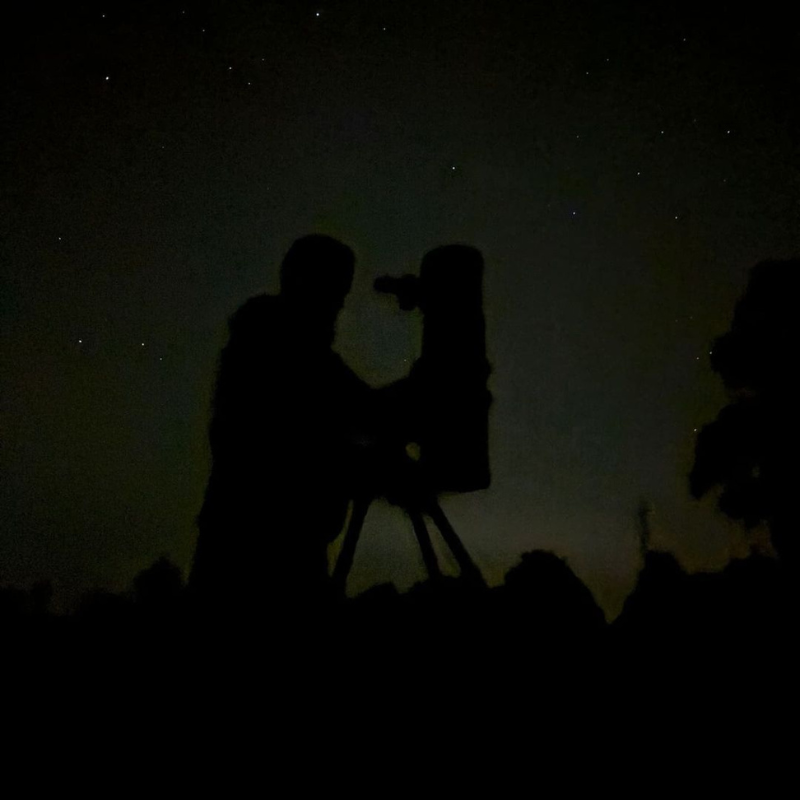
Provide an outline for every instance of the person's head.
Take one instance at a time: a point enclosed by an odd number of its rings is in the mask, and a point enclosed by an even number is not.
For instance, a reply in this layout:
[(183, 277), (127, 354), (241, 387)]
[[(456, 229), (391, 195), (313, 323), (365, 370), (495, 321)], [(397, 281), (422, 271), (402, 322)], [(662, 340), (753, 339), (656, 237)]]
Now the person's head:
[(334, 238), (318, 233), (299, 238), (291, 245), (282, 262), (280, 272), (281, 296), (298, 306), (318, 314), (332, 313), (334, 318), (343, 305), (353, 281), (355, 257), (351, 249)]

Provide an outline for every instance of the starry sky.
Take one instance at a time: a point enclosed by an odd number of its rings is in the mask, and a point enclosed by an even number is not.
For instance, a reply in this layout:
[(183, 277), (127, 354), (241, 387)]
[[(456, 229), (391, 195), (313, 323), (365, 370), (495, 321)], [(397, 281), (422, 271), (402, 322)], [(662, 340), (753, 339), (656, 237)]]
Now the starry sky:
[[(340, 319), (336, 347), (353, 369), (376, 387), (403, 376), (419, 352), (421, 319), (371, 290), (375, 276), (416, 271), (423, 253), (437, 245), (461, 240), (484, 253), (488, 357), (492, 364), (491, 454), (494, 484), (486, 492), (443, 498), (442, 505), (490, 581), (497, 583), (524, 550), (546, 547), (565, 557), (611, 617), (617, 612), (639, 569), (636, 509), (643, 497), (653, 505), (654, 546), (669, 548), (690, 570), (713, 569), (747, 550), (744, 534), (686, 488), (696, 428), (711, 419), (726, 398), (707, 361), (712, 339), (726, 329), (750, 268), (760, 259), (798, 256), (798, 25), (785, 3), (736, 8), (684, 2), (379, 2), (114, 1), (19, 8), (4, 24), (4, 70), (0, 386), (0, 581), (21, 584), (52, 577), (62, 608), (92, 585), (118, 590), (162, 553), (189, 568), (209, 462), (206, 432), (213, 377), (229, 314), (254, 293), (277, 291), (278, 264), (293, 239), (315, 230), (342, 238), (357, 254), (355, 285)], [(397, 510), (377, 503), (369, 514), (351, 578), (351, 594), (388, 579), (403, 590), (424, 575), (410, 526)]]

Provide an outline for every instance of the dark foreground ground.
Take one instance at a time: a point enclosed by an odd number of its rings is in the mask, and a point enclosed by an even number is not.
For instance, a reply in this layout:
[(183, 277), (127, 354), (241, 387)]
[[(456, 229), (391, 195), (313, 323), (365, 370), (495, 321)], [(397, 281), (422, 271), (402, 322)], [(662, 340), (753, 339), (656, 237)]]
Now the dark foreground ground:
[(789, 713), (798, 681), (796, 583), (778, 561), (756, 556), (732, 563), (720, 573), (687, 576), (669, 554), (649, 553), (637, 585), (619, 617), (609, 624), (588, 590), (559, 558), (547, 553), (530, 553), (508, 574), (505, 586), (489, 589), (451, 579), (420, 584), (401, 596), (390, 586), (378, 586), (354, 600), (306, 609), (286, 605), (269, 614), (242, 608), (239, 613), (198, 614), (180, 584), (165, 579), (167, 567), (155, 565), (131, 596), (89, 594), (74, 616), (53, 616), (20, 595), (4, 594), (3, 625), (6, 699), (25, 710), (67, 705), (80, 717), (92, 709), (117, 719), (138, 715), (145, 708), (166, 726), (193, 718), (207, 722), (234, 714), (261, 720), (283, 718), (315, 730), (324, 722), (369, 729), (368, 719), (394, 720), (424, 736), (446, 720), (484, 731), (511, 725), (534, 725), (552, 713), (564, 723), (577, 709), (597, 708), (599, 727), (610, 725), (616, 714), (646, 712), (650, 719), (683, 710), (709, 709)]

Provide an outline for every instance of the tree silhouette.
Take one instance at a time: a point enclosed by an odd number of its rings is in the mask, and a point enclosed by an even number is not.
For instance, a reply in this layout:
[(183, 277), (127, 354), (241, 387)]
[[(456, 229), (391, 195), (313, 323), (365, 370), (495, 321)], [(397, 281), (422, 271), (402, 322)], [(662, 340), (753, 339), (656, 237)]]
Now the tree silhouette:
[(798, 545), (794, 512), (796, 453), (799, 440), (796, 395), (792, 387), (798, 346), (797, 291), (800, 280), (800, 259), (761, 262), (752, 269), (746, 290), (736, 306), (731, 329), (714, 343), (711, 355), (711, 367), (720, 375), (733, 401), (722, 409), (715, 421), (703, 427), (696, 440), (695, 461), (690, 477), (690, 490), (697, 499), (720, 485), (719, 509), (730, 517), (740, 520), (749, 528), (763, 522), (767, 523), (775, 550), (784, 562), (796, 565)]

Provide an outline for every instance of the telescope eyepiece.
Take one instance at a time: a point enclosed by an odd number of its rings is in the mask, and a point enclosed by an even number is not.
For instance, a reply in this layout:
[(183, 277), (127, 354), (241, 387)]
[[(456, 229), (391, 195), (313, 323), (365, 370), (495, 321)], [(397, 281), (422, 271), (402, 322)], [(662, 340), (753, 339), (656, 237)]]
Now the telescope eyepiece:
[(375, 290), (382, 293), (395, 295), (398, 300), (400, 308), (404, 310), (411, 310), (418, 306), (419, 302), (419, 278), (412, 274), (408, 274), (399, 278), (391, 276), (382, 276), (377, 278), (374, 283)]

